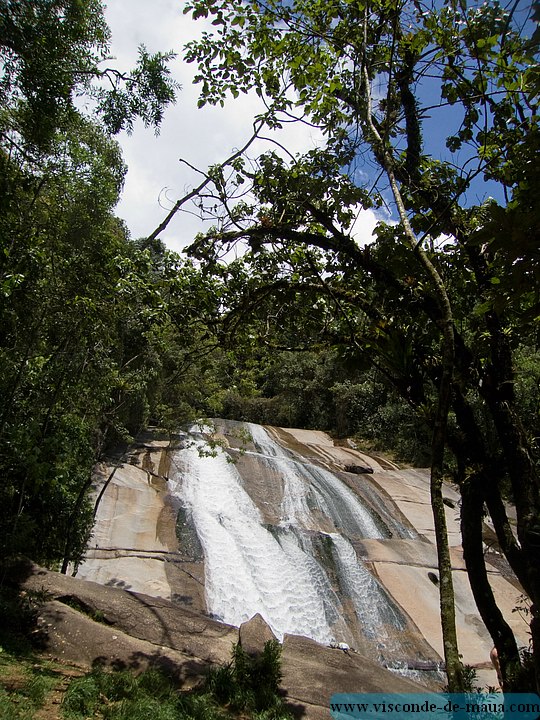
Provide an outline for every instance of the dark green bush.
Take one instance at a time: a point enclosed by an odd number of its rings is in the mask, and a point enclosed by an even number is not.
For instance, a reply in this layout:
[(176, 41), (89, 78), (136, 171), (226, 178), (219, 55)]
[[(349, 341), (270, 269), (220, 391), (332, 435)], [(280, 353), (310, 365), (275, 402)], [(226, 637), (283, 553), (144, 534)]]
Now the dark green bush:
[(232, 661), (227, 665), (210, 671), (206, 683), (200, 688), (184, 693), (178, 691), (173, 681), (158, 669), (150, 669), (136, 677), (130, 670), (110, 672), (98, 667), (83, 678), (72, 681), (65, 695), (62, 707), (66, 720), (85, 720), (89, 717), (100, 716), (107, 720), (221, 720), (241, 712), (245, 718), (251, 717), (255, 720), (289, 720), (290, 716), (284, 708), (284, 703), (278, 693), (281, 676), (280, 663), (280, 644), (275, 641), (266, 643), (263, 653), (257, 657), (248, 656), (239, 645), (234, 645)]

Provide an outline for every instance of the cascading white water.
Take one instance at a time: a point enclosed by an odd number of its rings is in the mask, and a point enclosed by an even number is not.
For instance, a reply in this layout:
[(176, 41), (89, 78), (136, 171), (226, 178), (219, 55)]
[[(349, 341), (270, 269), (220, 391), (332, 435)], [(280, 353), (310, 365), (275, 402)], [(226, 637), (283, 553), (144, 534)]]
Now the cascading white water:
[(263, 427), (249, 422), (247, 426), (253, 442), (268, 465), (272, 467), (282, 479), (283, 485), (283, 496), (281, 506), (281, 525), (296, 525), (308, 527), (311, 520), (311, 515), (307, 499), (310, 488), (308, 483), (297, 467), (298, 463), (292, 459), (290, 453), (273, 441)]
[(377, 638), (380, 644), (388, 649), (388, 642), (391, 636), (390, 628), (403, 630), (405, 624), (402, 616), (389, 599), (381, 586), (365, 566), (358, 560), (354, 549), (349, 541), (340, 534), (330, 534), (335, 550), (336, 558), (343, 584), (352, 600), (358, 617), (368, 637)]
[[(349, 639), (344, 609), (326, 569), (321, 563), (314, 540), (318, 538), (319, 554), (324, 536), (330, 539), (334, 579), (342, 593), (351, 603), (365, 637), (377, 639), (377, 644), (391, 650), (391, 629), (400, 630), (404, 625), (400, 614), (372, 574), (361, 562), (347, 537), (368, 538), (388, 538), (389, 531), (345, 484), (323, 468), (300, 460), (299, 456), (281, 447), (261, 426), (249, 424), (248, 428), (255, 446), (257, 461), (269, 467), (282, 484), (282, 498), (279, 523), (270, 529), (264, 525), (261, 513), (244, 488), (242, 477), (220, 448), (214, 458), (199, 452), (202, 439), (180, 453), (183, 472), (178, 485), (178, 493), (191, 517), (204, 551), (205, 563), (205, 589), (208, 609), (215, 617), (237, 626), (259, 612), (264, 617), (279, 639), (286, 633), (305, 635), (325, 644)], [(320, 515), (337, 530), (330, 533), (320, 530)]]
[(311, 495), (314, 504), (324, 515), (331, 519), (338, 528), (343, 528), (353, 535), (365, 538), (381, 538), (385, 536), (369, 512), (354, 493), (332, 474), (320, 467), (296, 460), (292, 454), (273, 440), (263, 427), (249, 422), (248, 428), (255, 446), (266, 456), (266, 462), (278, 471), (283, 478), (282, 523), (297, 521), (305, 526), (313, 522), (307, 497)]
[(322, 643), (330, 643), (334, 637), (325, 613), (324, 586), (315, 560), (307, 555), (294, 541), (287, 538), (281, 541), (263, 526), (260, 512), (243, 488), (241, 479), (234, 465), (228, 462), (226, 454), (219, 450), (215, 457), (201, 457), (197, 445), (181, 452), (185, 470), (179, 492), (191, 515), (204, 551), (206, 596), (209, 610), (215, 616), (230, 624), (239, 625), (258, 612), (264, 617), (276, 635), (281, 639), (284, 633), (307, 635)]

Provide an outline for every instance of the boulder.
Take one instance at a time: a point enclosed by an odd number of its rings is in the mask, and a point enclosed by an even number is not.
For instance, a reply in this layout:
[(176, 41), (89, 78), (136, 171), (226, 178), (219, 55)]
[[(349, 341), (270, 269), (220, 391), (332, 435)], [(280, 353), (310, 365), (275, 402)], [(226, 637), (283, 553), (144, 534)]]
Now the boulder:
[(289, 705), (298, 716), (312, 720), (328, 720), (330, 716), (329, 707), (331, 696), (335, 693), (380, 693), (387, 692), (406, 693), (425, 692), (426, 688), (396, 673), (382, 667), (373, 661), (353, 651), (347, 652), (337, 648), (328, 648), (310, 639), (299, 636), (285, 635), (282, 652), (282, 688)]
[(248, 654), (252, 656), (258, 655), (262, 653), (266, 642), (277, 639), (270, 627), (258, 612), (250, 620), (245, 622), (240, 626), (239, 633), (239, 642), (243, 650)]
[(29, 563), (23, 572), (14, 573), (21, 589), (40, 594), (50, 600), (57, 600), (68, 606), (83, 609), (91, 618), (99, 617), (102, 624), (160, 648), (169, 648), (189, 657), (198, 659), (208, 666), (229, 662), (232, 645), (238, 641), (238, 629), (212, 619), (205, 615), (179, 606), (170, 601), (129, 591), (116, 587), (110, 587), (53, 572)]
[[(229, 662), (232, 645), (240, 640), (243, 649), (250, 654), (261, 653), (266, 641), (276, 639), (270, 628), (260, 615), (256, 615), (238, 629), (176, 605), (169, 601), (54, 573), (29, 563), (24, 563), (6, 570), (6, 578), (21, 589), (42, 599), (36, 635), (46, 650), (55, 657), (88, 666), (98, 663), (115, 668), (132, 668), (138, 671), (153, 665), (165, 668), (187, 689), (203, 678), (211, 665)], [(331, 649), (304, 637), (285, 635), (282, 651), (282, 676), (281, 690), (290, 711), (301, 720), (329, 720), (329, 699), (334, 692), (418, 692), (426, 689), (379, 665), (356, 652), (342, 648)]]
[(198, 684), (207, 676), (208, 664), (195, 657), (184, 654), (164, 646), (159, 646), (144, 640), (134, 638), (120, 630), (98, 622), (59, 601), (52, 600), (39, 607), (34, 638), (40, 648), (53, 658), (89, 669), (97, 665), (114, 669), (131, 669), (139, 673), (151, 667), (158, 667), (174, 678), (184, 690), (188, 689)]
[(373, 474), (374, 470), (370, 467), (359, 465), (345, 465), (344, 468), (346, 472), (356, 474)]

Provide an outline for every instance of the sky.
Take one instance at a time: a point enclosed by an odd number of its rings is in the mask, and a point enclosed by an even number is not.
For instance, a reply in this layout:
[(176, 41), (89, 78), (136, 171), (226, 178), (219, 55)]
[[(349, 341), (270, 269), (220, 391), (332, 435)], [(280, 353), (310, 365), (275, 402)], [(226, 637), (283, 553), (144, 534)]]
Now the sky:
[[(150, 52), (173, 50), (179, 56), (170, 66), (174, 77), (182, 86), (176, 105), (166, 110), (159, 137), (139, 123), (130, 137), (123, 132), (119, 138), (128, 171), (122, 198), (117, 208), (117, 215), (125, 220), (133, 238), (149, 235), (164, 218), (175, 201), (201, 182), (202, 177), (180, 162), (180, 158), (203, 170), (227, 158), (233, 150), (241, 146), (250, 138), (254, 118), (263, 108), (256, 96), (241, 96), (226, 103), (224, 107), (197, 109), (198, 89), (192, 82), (196, 67), (181, 60), (184, 43), (199, 36), (205, 27), (204, 21), (193, 22), (190, 15), (182, 15), (184, 0), (107, 0), (106, 5), (106, 19), (112, 34), (111, 53), (116, 59), (115, 66), (122, 70), (129, 70), (136, 63), (138, 46), (143, 42)], [(160, 237), (170, 249), (180, 252), (204, 227), (199, 219), (186, 213), (179, 213)], [(279, 140), (293, 152), (302, 152), (314, 147), (318, 140), (317, 132), (299, 124), (292, 124), (279, 134)], [(377, 220), (372, 211), (362, 211), (355, 226), (355, 236), (362, 243), (369, 239)], [(262, 142), (254, 150), (264, 150)]]
[[(197, 67), (182, 61), (183, 45), (213, 27), (205, 20), (192, 21), (191, 14), (182, 14), (185, 0), (106, 0), (106, 18), (112, 33), (111, 52), (116, 59), (115, 66), (122, 70), (130, 70), (136, 63), (138, 46), (143, 43), (150, 52), (174, 50), (179, 56), (170, 65), (174, 77), (182, 86), (175, 105), (166, 110), (159, 137), (139, 123), (130, 137), (123, 133), (119, 138), (128, 170), (123, 196), (116, 213), (125, 220), (133, 238), (147, 236), (160, 224), (175, 201), (201, 182), (202, 176), (191, 170), (180, 159), (204, 171), (210, 166), (221, 162), (251, 137), (254, 117), (264, 109), (255, 94), (228, 100), (224, 107), (197, 108), (198, 88), (192, 81)], [(433, 109), (424, 121), (424, 140), (427, 151), (442, 159), (441, 152), (446, 155), (445, 142), (450, 123), (459, 125), (460, 119), (452, 108)], [(196, 216), (180, 211), (160, 237), (173, 250), (180, 251), (192, 242), (197, 233), (206, 229)], [(306, 151), (316, 146), (320, 138), (317, 131), (299, 123), (290, 123), (276, 138), (293, 153)], [(463, 201), (475, 205), (491, 195), (501, 202), (500, 189), (478, 176)], [(352, 233), (358, 244), (368, 243), (378, 218), (372, 211), (361, 210)], [(466, 162), (468, 156), (464, 150), (452, 157), (458, 167)], [(256, 153), (276, 146), (262, 143), (252, 147), (251, 152)], [(439, 103), (438, 88), (425, 91), (434, 93), (432, 104)], [(389, 220), (380, 213), (380, 219)]]

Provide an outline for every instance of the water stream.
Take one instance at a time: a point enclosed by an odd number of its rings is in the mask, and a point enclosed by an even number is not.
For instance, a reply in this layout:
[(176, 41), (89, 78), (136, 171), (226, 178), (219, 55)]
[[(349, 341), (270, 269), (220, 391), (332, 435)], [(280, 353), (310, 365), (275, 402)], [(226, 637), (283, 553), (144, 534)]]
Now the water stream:
[[(260, 425), (247, 424), (255, 449), (250, 460), (273, 471), (267, 474), (281, 484), (279, 522), (274, 525), (265, 524), (261, 511), (248, 492), (249, 478), (243, 478), (227, 454), (219, 448), (213, 458), (200, 452), (204, 445), (203, 437), (199, 434), (192, 445), (178, 452), (177, 462), (182, 469), (176, 479), (176, 491), (193, 523), (204, 552), (205, 566), (205, 588), (208, 611), (218, 619), (237, 626), (259, 612), (280, 640), (285, 633), (305, 635), (321, 643), (350, 642), (357, 634), (351, 630), (351, 614), (362, 635), (372, 641), (380, 657), (400, 657), (399, 633), (407, 624), (401, 612), (367, 567), (358, 558), (351, 540), (390, 537), (392, 532), (378, 514), (332, 473), (281, 447)], [(330, 533), (321, 528), (321, 518), (334, 529)]]

